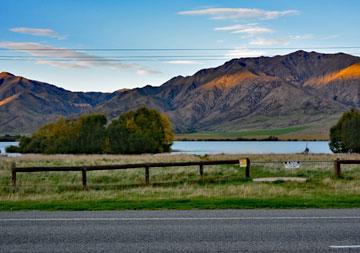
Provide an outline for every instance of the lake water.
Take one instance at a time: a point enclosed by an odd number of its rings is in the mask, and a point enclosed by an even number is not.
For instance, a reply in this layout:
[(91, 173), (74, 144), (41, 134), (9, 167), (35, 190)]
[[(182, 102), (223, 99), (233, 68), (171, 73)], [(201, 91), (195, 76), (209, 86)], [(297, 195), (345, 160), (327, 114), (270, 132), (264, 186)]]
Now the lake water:
[[(307, 142), (301, 141), (235, 141), (175, 141), (172, 147), (174, 153), (199, 154), (197, 155), (210, 154), (217, 154), (221, 153), (234, 154), (240, 154), (245, 153), (249, 154), (254, 153), (298, 153), (303, 152), (307, 145), (311, 153), (332, 153), (330, 149), (327, 141), (311, 141)], [(3, 155), (5, 152), (5, 147), (11, 145), (17, 145), (17, 142), (0, 142), (0, 150)]]
[(267, 153), (300, 153), (304, 151), (307, 145), (311, 153), (332, 153), (330, 149), (327, 141), (311, 141), (307, 142), (303, 141), (177, 141), (173, 143), (172, 149), (177, 152), (192, 154), (197, 154), (201, 155), (206, 154), (216, 154), (220, 153), (233, 154), (249, 154), (256, 153), (260, 154)]
[[(18, 142), (0, 142), (0, 151), (1, 151), (0, 155), (2, 154), (6, 154), (5, 149), (7, 146), (16, 145), (18, 145)], [(16, 156), (16, 154), (10, 154), (10, 156)]]

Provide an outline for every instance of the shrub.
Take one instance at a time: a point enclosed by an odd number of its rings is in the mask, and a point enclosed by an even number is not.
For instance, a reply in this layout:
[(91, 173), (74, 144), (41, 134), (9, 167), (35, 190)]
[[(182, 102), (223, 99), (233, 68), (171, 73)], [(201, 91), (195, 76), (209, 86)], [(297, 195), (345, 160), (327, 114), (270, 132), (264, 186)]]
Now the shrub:
[(18, 146), (11, 145), (11, 146), (6, 147), (6, 150), (5, 148), (6, 153), (18, 153), (20, 151)]
[(106, 116), (98, 114), (94, 114), (92, 115), (86, 115), (76, 119), (68, 119), (60, 118), (57, 122), (45, 125), (38, 130), (30, 137), (21, 137), (19, 149), (22, 153), (45, 153), (49, 154), (60, 153), (101, 153), (106, 132), (105, 126), (106, 122)]
[(360, 112), (355, 109), (351, 109), (350, 111), (343, 113), (337, 124), (330, 129), (330, 141), (329, 145), (331, 150), (336, 153), (350, 152), (354, 152), (359, 153), (360, 151)]
[(111, 153), (150, 153), (165, 152), (169, 151), (173, 140), (173, 135), (169, 120), (165, 115), (161, 114), (154, 110), (145, 108), (140, 108), (140, 109), (123, 114), (119, 118), (114, 120), (108, 127), (107, 131), (108, 139), (107, 143), (108, 149)]
[(29, 153), (44, 153), (48, 154), (63, 153), (69, 153), (73, 154), (80, 153), (86, 154), (99, 153), (153, 153), (169, 151), (173, 139), (173, 135), (168, 117), (153, 110), (145, 108), (140, 108), (138, 110), (126, 113), (116, 119), (106, 128), (106, 117), (100, 114), (86, 115), (79, 118), (69, 119), (60, 118), (57, 122), (45, 125), (33, 133), (31, 137), (21, 137), (18, 149), (11, 148), (14, 152)]

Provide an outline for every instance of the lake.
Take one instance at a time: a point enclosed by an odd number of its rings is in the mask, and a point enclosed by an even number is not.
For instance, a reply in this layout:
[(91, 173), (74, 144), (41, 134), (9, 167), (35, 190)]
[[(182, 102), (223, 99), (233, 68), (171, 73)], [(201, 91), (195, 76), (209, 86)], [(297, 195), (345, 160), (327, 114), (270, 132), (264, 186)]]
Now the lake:
[[(0, 151), (1, 151), (0, 155), (2, 154), (6, 154), (5, 149), (8, 146), (14, 145), (18, 145), (18, 142), (0, 142)], [(15, 156), (18, 154), (10, 154), (10, 156)]]
[(304, 151), (307, 145), (311, 153), (333, 153), (330, 149), (327, 141), (256, 141), (177, 141), (173, 143), (172, 149), (176, 152), (191, 154), (196, 154), (200, 155), (207, 154), (216, 154), (220, 153), (233, 154), (254, 154), (275, 153), (279, 154), (288, 153), (300, 153)]
[[(311, 141), (307, 142), (303, 141), (175, 141), (172, 147), (174, 154), (178, 153), (195, 154), (201, 155), (206, 154), (217, 154), (221, 153), (232, 154), (240, 154), (245, 153), (249, 154), (254, 153), (262, 154), (267, 153), (302, 153), (307, 145), (311, 153), (332, 153), (328, 145), (328, 141)], [(0, 142), (0, 150), (3, 155), (5, 152), (5, 147), (11, 145), (17, 145), (17, 142)]]

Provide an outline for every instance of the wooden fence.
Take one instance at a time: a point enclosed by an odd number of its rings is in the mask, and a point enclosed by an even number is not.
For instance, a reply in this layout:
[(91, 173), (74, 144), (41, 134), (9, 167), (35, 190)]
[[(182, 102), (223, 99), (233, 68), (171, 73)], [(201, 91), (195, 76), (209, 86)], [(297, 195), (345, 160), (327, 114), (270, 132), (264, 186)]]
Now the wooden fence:
[(336, 159), (334, 162), (334, 168), (336, 177), (341, 177), (341, 164), (360, 164), (360, 160), (344, 160)]
[(51, 167), (17, 167), (15, 163), (12, 164), (11, 173), (12, 171), (12, 185), (14, 190), (16, 190), (17, 177), (17, 173), (47, 172), (66, 171), (80, 171), (82, 174), (82, 184), (84, 189), (87, 189), (87, 171), (106, 170), (118, 170), (131, 169), (144, 168), (145, 176), (145, 183), (146, 185), (150, 184), (150, 168), (171, 167), (198, 166), (199, 166), (199, 173), (202, 179), (204, 175), (204, 166), (209, 165), (239, 164), (241, 167), (245, 167), (245, 178), (250, 178), (250, 159), (248, 158), (237, 160), (216, 160), (202, 161), (180, 162), (147, 163), (122, 164), (114, 165), (109, 165), (87, 166), (73, 166)]

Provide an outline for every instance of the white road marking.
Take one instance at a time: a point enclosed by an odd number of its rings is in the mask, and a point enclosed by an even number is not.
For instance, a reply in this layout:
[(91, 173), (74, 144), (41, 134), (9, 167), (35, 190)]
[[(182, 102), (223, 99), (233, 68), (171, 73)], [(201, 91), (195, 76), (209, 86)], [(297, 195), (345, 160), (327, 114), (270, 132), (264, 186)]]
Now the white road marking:
[(13, 221), (184, 221), (188, 220), (192, 221), (197, 220), (322, 220), (326, 219), (337, 220), (356, 219), (360, 219), (360, 216), (344, 216), (340, 217), (334, 216), (323, 216), (315, 217), (317, 216), (309, 217), (311, 216), (305, 217), (293, 217), (290, 216), (286, 217), (103, 217), (95, 218), (97, 217), (90, 218), (92, 217), (84, 218), (79, 217), (69, 218), (0, 218), (0, 222)]
[(330, 248), (339, 249), (347, 249), (356, 248), (360, 248), (360, 245), (341, 245), (337, 246), (329, 246)]

